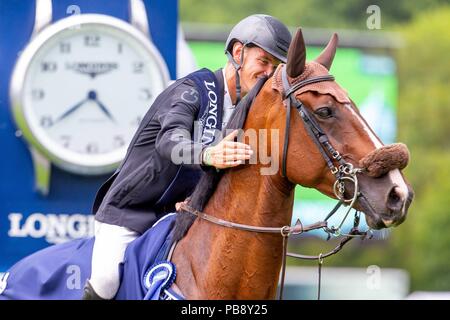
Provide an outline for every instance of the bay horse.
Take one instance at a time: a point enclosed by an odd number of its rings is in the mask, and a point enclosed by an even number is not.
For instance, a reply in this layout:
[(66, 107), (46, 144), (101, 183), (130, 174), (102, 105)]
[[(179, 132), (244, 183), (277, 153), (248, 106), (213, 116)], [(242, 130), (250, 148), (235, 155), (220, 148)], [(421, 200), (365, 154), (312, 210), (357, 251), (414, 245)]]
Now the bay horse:
[[(186, 299), (270, 299), (275, 298), (283, 257), (283, 237), (278, 234), (254, 232), (258, 228), (289, 226), (292, 218), (295, 185), (313, 188), (333, 198), (351, 197), (355, 187), (351, 179), (342, 179), (343, 175), (351, 173), (358, 178), (359, 189), (352, 204), (354, 208), (363, 212), (369, 228), (380, 229), (398, 225), (404, 221), (413, 196), (413, 191), (400, 171), (407, 165), (409, 153), (403, 144), (384, 146), (360, 114), (354, 103), (328, 73), (336, 51), (338, 38), (335, 33), (326, 47), (315, 61), (305, 62), (306, 51), (301, 29), (298, 30), (289, 49), (287, 65), (280, 65), (274, 74), (263, 86), (250, 108), (243, 130), (279, 130), (280, 143), (273, 143), (269, 138), (250, 143), (253, 150), (263, 149), (283, 167), (274, 175), (262, 175), (260, 170), (266, 166), (258, 160), (254, 165), (246, 164), (230, 169), (215, 177), (204, 177), (179, 215), (176, 222), (177, 238), (178, 242), (173, 252), (172, 261), (177, 267), (176, 285)], [(231, 224), (247, 225), (251, 230), (227, 228)], [(208, 216), (209, 220), (197, 218), (188, 212)], [(341, 196), (336, 191), (336, 180), (340, 188)], [(213, 181), (209, 186), (205, 179)]]

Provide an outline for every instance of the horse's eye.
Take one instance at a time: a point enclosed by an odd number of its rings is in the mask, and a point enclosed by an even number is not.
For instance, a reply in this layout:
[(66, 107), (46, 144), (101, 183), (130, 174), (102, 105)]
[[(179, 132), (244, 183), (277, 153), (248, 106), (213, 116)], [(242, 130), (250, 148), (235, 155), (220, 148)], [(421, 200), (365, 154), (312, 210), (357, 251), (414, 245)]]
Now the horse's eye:
[(327, 107), (323, 107), (321, 108), (320, 108), (314, 112), (315, 114), (324, 119), (332, 117), (333, 114), (331, 108)]

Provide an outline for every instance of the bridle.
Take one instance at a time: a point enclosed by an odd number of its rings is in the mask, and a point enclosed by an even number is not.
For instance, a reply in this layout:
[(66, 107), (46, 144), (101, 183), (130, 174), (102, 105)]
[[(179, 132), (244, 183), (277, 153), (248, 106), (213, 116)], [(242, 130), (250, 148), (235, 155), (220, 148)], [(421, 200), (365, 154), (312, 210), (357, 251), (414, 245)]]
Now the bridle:
[[(327, 136), (301, 101), (297, 100), (294, 93), (299, 89), (309, 84), (326, 81), (334, 81), (334, 77), (330, 75), (320, 76), (300, 81), (290, 86), (286, 72), (285, 64), (281, 70), (281, 74), (284, 93), (284, 103), (286, 107), (286, 123), (283, 148), (282, 163), (282, 176), (286, 178), (286, 167), (291, 115), (291, 105), (295, 106), (301, 117), (308, 133), (320, 152), (331, 172), (337, 178), (332, 189), (339, 200), (335, 207), (329, 213), (324, 220), (304, 227), (299, 219), (294, 226), (272, 227), (260, 227), (236, 223), (214, 217), (191, 207), (186, 203), (181, 204), (179, 211), (193, 214), (200, 218), (220, 226), (259, 233), (279, 233), (283, 238), (283, 248), (279, 299), (282, 300), (283, 294), (287, 256), (302, 259), (318, 261), (318, 299), (320, 299), (321, 275), (321, 269), (324, 259), (339, 252), (345, 244), (355, 237), (365, 238), (372, 230), (362, 231), (358, 229), (360, 218), (359, 212), (355, 212), (353, 227), (349, 233), (342, 233), (341, 228), (354, 204), (360, 195), (357, 174), (363, 171), (359, 168), (354, 168), (352, 164), (345, 161), (338, 151), (331, 144)], [(345, 236), (334, 249), (324, 254), (315, 255), (304, 255), (287, 252), (287, 240), (290, 235), (295, 235), (322, 228), (328, 235), (327, 241), (332, 236)], [(328, 227), (328, 219), (335, 214), (344, 203), (349, 207), (339, 227)], [(353, 197), (345, 199), (345, 180), (354, 184)], [(334, 166), (336, 161), (339, 166)]]
[[(345, 161), (338, 151), (333, 147), (329, 141), (328, 136), (323, 131), (320, 126), (301, 101), (295, 97), (295, 92), (304, 86), (315, 83), (327, 81), (333, 81), (336, 79), (331, 75), (327, 75), (306, 79), (290, 85), (286, 70), (286, 64), (281, 68), (281, 76), (284, 94), (284, 104), (286, 107), (286, 120), (283, 149), (282, 162), (282, 176), (287, 178), (286, 169), (287, 155), (289, 139), (291, 112), (291, 104), (295, 107), (299, 113), (308, 134), (317, 147), (331, 172), (336, 178), (333, 188), (333, 192), (339, 200), (338, 204), (330, 213), (325, 220), (326, 221), (337, 211), (342, 204), (349, 203), (349, 209), (340, 225), (336, 228), (333, 227), (327, 230), (327, 234), (342, 235), (340, 229), (354, 204), (357, 199), (360, 195), (357, 174), (364, 171), (359, 168), (354, 168), (352, 164)], [(354, 193), (352, 198), (346, 199), (344, 195), (345, 191), (345, 180), (354, 184)], [(339, 163), (338, 168), (334, 164), (334, 160)]]
[[(327, 136), (302, 102), (297, 99), (294, 93), (299, 89), (307, 85), (320, 82), (329, 81), (334, 81), (334, 76), (330, 75), (320, 76), (300, 81), (291, 86), (289, 83), (286, 71), (286, 65), (281, 68), (281, 75), (284, 92), (284, 103), (286, 107), (286, 121), (283, 150), (282, 167), (282, 176), (286, 178), (286, 171), (287, 153), (289, 138), (291, 111), (290, 105), (295, 106), (303, 121), (306, 129), (311, 138), (318, 148), (321, 154), (332, 174), (336, 177), (337, 181), (341, 181), (344, 175), (353, 176), (356, 180), (356, 173), (361, 172), (361, 169), (353, 168), (352, 164), (345, 161), (337, 150), (331, 144)], [(339, 192), (336, 192), (336, 183), (333, 188), (338, 199), (343, 199), (343, 183), (340, 187)], [(339, 167), (335, 167), (333, 160), (339, 162)]]
[[(341, 233), (341, 228), (354, 204), (360, 195), (357, 174), (364, 171), (359, 168), (354, 168), (352, 164), (345, 161), (338, 151), (331, 144), (327, 136), (302, 102), (295, 97), (295, 92), (304, 86), (315, 83), (335, 80), (334, 76), (330, 75), (320, 76), (303, 80), (293, 84), (289, 84), (286, 68), (285, 64), (281, 70), (281, 76), (284, 94), (284, 104), (286, 107), (286, 120), (282, 160), (282, 176), (287, 177), (286, 172), (287, 152), (289, 139), (291, 110), (292, 105), (296, 108), (303, 122), (307, 132), (317, 147), (331, 172), (336, 178), (333, 188), (333, 192), (339, 200), (337, 204), (330, 212), (324, 220), (325, 223), (339, 208), (344, 203), (348, 203), (348, 209), (344, 217), (338, 227), (323, 227), (328, 236), (327, 241), (332, 235), (337, 236), (343, 235), (344, 237), (336, 248), (325, 254), (320, 254), (317, 256), (310, 256), (291, 253), (286, 253), (286, 245), (284, 240), (283, 245), (283, 250), (285, 254), (283, 255), (281, 281), (279, 297), (281, 301), (283, 292), (286, 261), (285, 263), (286, 256), (302, 259), (311, 260), (318, 260), (319, 283), (318, 286), (318, 299), (320, 299), (321, 275), (321, 267), (323, 263), (323, 259), (332, 255), (340, 251), (345, 244), (355, 237), (366, 237), (370, 230), (363, 232), (359, 231), (358, 227), (360, 219), (359, 211), (355, 213), (353, 227), (348, 234)], [(354, 184), (354, 190), (352, 198), (346, 199), (344, 195), (345, 191), (345, 180)], [(335, 166), (334, 161), (339, 163), (338, 167)]]

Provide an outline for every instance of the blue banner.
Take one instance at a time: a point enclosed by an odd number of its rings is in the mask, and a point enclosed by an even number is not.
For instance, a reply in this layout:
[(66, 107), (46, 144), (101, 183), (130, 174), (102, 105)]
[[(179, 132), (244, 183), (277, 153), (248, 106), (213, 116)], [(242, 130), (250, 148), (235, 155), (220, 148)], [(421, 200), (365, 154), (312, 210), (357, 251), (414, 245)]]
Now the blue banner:
[[(49, 168), (45, 166), (46, 161), (41, 162), (41, 155), (32, 154), (29, 137), (36, 133), (30, 130), (28, 140), (24, 139), (27, 133), (18, 125), (21, 118), (13, 114), (12, 101), (9, 90), (12, 74), (17, 61), (32, 39), (32, 33), (39, 19), (35, 19), (36, 1), (25, 1), (3, 0), (0, 5), (0, 145), (2, 152), (0, 159), (0, 272), (6, 270), (13, 264), (22, 258), (49, 245), (93, 234), (93, 217), (90, 212), (96, 191), (112, 172), (114, 168), (95, 174), (87, 175), (62, 165), (55, 166), (51, 160)], [(104, 105), (108, 106), (102, 99), (108, 100), (110, 92), (120, 90), (135, 89), (132, 83), (122, 83), (118, 86), (101, 90), (105, 75), (91, 76), (79, 75), (71, 69), (75, 80), (65, 83), (50, 84), (45, 92), (43, 88), (31, 87), (37, 83), (43, 87), (46, 85), (45, 81), (30, 82), (30, 87), (23, 83), (24, 105), (30, 101), (49, 98), (48, 91), (59, 91), (64, 98), (69, 97), (74, 90), (86, 87), (82, 97), (90, 99), (89, 103), (98, 102), (96, 108), (98, 115), (82, 115), (89, 106), (80, 111), (80, 121), (87, 117), (93, 121), (102, 116), (106, 119), (111, 116)], [(166, 0), (152, 1), (137, 1), (144, 4), (150, 31), (150, 39), (161, 56), (172, 79), (176, 78), (176, 41), (178, 17), (178, 0)], [(77, 14), (81, 15), (95, 13), (117, 18), (130, 25), (130, 0), (110, 1), (100, 0), (49, 1), (52, 6), (50, 25)], [(56, 48), (60, 50), (54, 61), (43, 60), (38, 66), (41, 72), (60, 72), (62, 68), (69, 69), (69, 64), (57, 61), (65, 53), (73, 54), (74, 60), (83, 62), (84, 56), (75, 52), (74, 45), (62, 40)], [(137, 87), (136, 98), (143, 100), (144, 110), (151, 105), (144, 99), (154, 99), (149, 89)], [(138, 61), (130, 60), (130, 74), (137, 75), (146, 71)], [(95, 36), (84, 36), (84, 46), (89, 47), (101, 46)], [(44, 116), (39, 119), (41, 127), (51, 124), (50, 119)], [(116, 47), (117, 53), (126, 53), (127, 48), (118, 42)], [(22, 107), (24, 118), (34, 115), (29, 109)], [(87, 145), (87, 152), (98, 152), (95, 145)], [(116, 143), (125, 145), (120, 137), (115, 137)], [(42, 58), (37, 53), (30, 64)], [(47, 192), (42, 192), (42, 183), (48, 186)], [(98, 56), (92, 55), (92, 61), (98, 61)], [(62, 103), (61, 112), (55, 114), (64, 112), (66, 105)], [(46, 177), (42, 172), (46, 170), (51, 173)], [(78, 69), (86, 65), (77, 62)], [(69, 30), (76, 34), (76, 26)], [(56, 100), (49, 100), (58, 108)], [(117, 66), (108, 60), (109, 66)], [(31, 78), (34, 69), (30, 67)], [(91, 68), (99, 66), (91, 64)], [(37, 133), (35, 139), (39, 141)]]

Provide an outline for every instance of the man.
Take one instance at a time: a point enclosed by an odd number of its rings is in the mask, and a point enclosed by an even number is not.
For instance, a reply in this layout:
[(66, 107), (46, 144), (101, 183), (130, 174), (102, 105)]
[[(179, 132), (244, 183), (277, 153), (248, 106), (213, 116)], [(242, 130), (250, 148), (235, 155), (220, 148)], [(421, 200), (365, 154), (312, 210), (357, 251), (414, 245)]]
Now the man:
[[(212, 166), (218, 169), (224, 169), (240, 165), (252, 155), (252, 151), (248, 145), (234, 141), (238, 131), (233, 132), (217, 144), (216, 138), (219, 131), (224, 128), (239, 100), (248, 93), (260, 77), (270, 75), (280, 62), (286, 62), (287, 52), (291, 39), (291, 35), (286, 26), (273, 17), (265, 15), (252, 15), (239, 22), (232, 30), (226, 42), (225, 49), (228, 59), (226, 67), (213, 73), (205, 68), (177, 81), (160, 94), (145, 116), (130, 144), (126, 157), (115, 173), (99, 190), (96, 197), (93, 210), (95, 214), (95, 242), (93, 251), (91, 276), (85, 287), (83, 299), (113, 299), (119, 287), (119, 271), (118, 266), (123, 260), (125, 250), (128, 244), (149, 228), (161, 217), (169, 212), (173, 212), (175, 203), (182, 200), (191, 193), (202, 172), (202, 166)], [(197, 128), (200, 136), (195, 138), (194, 132)]]

